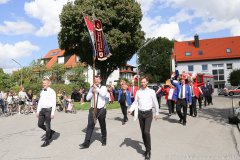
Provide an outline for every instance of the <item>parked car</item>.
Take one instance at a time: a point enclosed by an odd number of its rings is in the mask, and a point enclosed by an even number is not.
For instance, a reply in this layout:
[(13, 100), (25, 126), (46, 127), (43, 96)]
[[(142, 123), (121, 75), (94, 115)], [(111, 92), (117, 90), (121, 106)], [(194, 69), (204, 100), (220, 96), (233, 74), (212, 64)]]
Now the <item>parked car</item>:
[(231, 96), (236, 95), (240, 95), (240, 86), (235, 86), (234, 88), (234, 86), (230, 88), (225, 88), (224, 91), (224, 95), (228, 95)]

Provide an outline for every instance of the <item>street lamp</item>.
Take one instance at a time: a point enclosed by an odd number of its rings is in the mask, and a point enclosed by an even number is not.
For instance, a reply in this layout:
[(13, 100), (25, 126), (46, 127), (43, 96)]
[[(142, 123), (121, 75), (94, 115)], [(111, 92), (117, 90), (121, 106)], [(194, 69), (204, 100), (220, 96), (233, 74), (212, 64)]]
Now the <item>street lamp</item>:
[(21, 70), (21, 87), (22, 85), (22, 80), (23, 76), (22, 75), (22, 65), (14, 59), (11, 59), (20, 66)]
[(139, 59), (138, 53), (139, 55), (140, 50), (148, 44), (156, 38), (154, 37), (148, 40), (137, 50), (136, 57), (137, 70), (138, 82), (138, 87), (140, 87), (140, 83), (139, 78), (140, 78), (139, 73), (139, 64), (138, 57)]

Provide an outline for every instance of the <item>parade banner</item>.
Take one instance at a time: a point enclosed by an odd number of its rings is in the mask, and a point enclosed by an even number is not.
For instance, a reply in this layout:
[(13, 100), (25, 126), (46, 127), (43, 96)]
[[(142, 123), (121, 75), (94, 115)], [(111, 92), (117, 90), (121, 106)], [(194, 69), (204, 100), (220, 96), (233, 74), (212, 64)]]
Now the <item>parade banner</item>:
[(95, 45), (94, 36), (94, 26), (91, 20), (90, 20), (85, 16), (84, 15), (84, 20), (88, 30), (89, 35), (93, 49), (93, 55), (95, 58), (96, 49), (95, 51), (95, 46), (94, 43)]
[(110, 55), (109, 49), (107, 43), (106, 39), (103, 33), (102, 24), (100, 20), (94, 20), (95, 32), (95, 42), (96, 54), (97, 58), (99, 61), (103, 61), (107, 59)]

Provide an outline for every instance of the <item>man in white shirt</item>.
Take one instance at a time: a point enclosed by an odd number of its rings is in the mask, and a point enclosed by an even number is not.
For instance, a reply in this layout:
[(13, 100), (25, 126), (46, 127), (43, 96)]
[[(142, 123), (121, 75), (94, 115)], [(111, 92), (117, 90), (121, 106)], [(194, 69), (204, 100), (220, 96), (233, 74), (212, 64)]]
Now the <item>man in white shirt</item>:
[[(90, 146), (90, 142), (91, 138), (95, 125), (95, 118), (98, 119), (101, 128), (102, 140), (102, 146), (106, 146), (107, 135), (106, 126), (106, 120), (105, 122), (106, 116), (106, 107), (105, 109), (106, 101), (107, 90), (106, 86), (102, 86), (101, 83), (102, 80), (100, 76), (95, 76), (95, 84), (93, 84), (88, 93), (86, 98), (87, 100), (91, 100), (91, 108), (89, 109), (88, 122), (86, 134), (85, 138), (84, 143), (80, 144), (80, 148), (83, 149), (87, 148)], [(94, 111), (94, 107), (96, 107), (96, 114)], [(94, 104), (95, 101), (95, 106)]]
[[(49, 142), (55, 132), (56, 131), (51, 130), (51, 119), (54, 119), (54, 115), (56, 107), (56, 95), (55, 91), (51, 88), (49, 87), (50, 83), (50, 81), (48, 77), (45, 77), (42, 82), (43, 89), (40, 94), (40, 98), (38, 103), (36, 116), (38, 117), (38, 127), (46, 131), (46, 136), (45, 141), (41, 146), (41, 147), (45, 147), (49, 145), (51, 143)], [(45, 122), (45, 126), (44, 124)]]
[(156, 113), (155, 119), (158, 119), (159, 117), (159, 105), (157, 100), (156, 95), (154, 90), (147, 87), (149, 81), (148, 77), (144, 77), (146, 76), (142, 77), (141, 78), (141, 86), (142, 88), (136, 92), (135, 100), (134, 100), (133, 104), (129, 110), (128, 113), (131, 114), (131, 112), (136, 108), (134, 107), (138, 107), (138, 117), (141, 130), (142, 134), (143, 141), (146, 149), (145, 156), (145, 160), (150, 160), (151, 154), (151, 141), (150, 130), (153, 117), (152, 107), (155, 107)]

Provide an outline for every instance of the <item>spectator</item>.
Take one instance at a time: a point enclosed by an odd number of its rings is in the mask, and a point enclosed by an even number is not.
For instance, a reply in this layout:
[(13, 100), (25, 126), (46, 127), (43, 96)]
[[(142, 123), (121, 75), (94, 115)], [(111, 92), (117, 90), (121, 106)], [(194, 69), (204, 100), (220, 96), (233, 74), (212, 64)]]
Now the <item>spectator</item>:
[(21, 112), (22, 106), (24, 106), (27, 98), (28, 99), (29, 99), (25, 91), (24, 92), (24, 87), (21, 87), (21, 89), (18, 95), (19, 99), (18, 113), (20, 116)]

